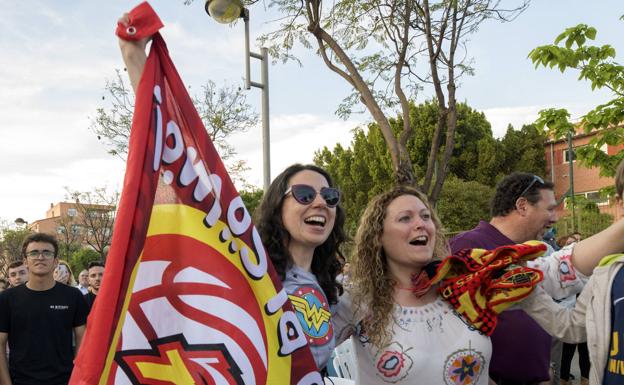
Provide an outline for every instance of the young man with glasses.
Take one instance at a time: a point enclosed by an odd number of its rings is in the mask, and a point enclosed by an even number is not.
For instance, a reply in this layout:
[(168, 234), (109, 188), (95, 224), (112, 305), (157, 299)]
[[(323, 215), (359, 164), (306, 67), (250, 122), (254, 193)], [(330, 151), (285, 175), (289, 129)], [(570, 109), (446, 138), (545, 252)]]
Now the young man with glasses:
[[(458, 235), (449, 242), (453, 253), (465, 248), (474, 248), (493, 249), (500, 246), (525, 242), (531, 240), (541, 240), (544, 233), (557, 221), (556, 204), (552, 184), (535, 175), (517, 172), (507, 176), (498, 184), (491, 205), (492, 219), (488, 222), (482, 221), (473, 229)], [(548, 384), (549, 379), (551, 336), (522, 310), (510, 310), (501, 314), (496, 329), (491, 337), (493, 346), (492, 360), (490, 364), (490, 376), (498, 385), (515, 384)], [(559, 299), (575, 294), (581, 290), (585, 281), (603, 256), (621, 251), (624, 247), (624, 221), (619, 221), (601, 233), (563, 249), (546, 258), (533, 262), (532, 266), (543, 270), (545, 278), (541, 285), (552, 298)]]
[[(68, 383), (73, 367), (74, 356), (80, 345), (86, 324), (87, 308), (84, 298), (78, 289), (58, 283), (53, 279), (53, 273), (58, 261), (58, 243), (53, 236), (42, 233), (35, 233), (26, 238), (22, 247), (22, 254), (29, 273), (29, 278), (27, 283), (0, 293), (0, 381), (3, 385), (20, 384), (64, 384)], [(10, 349), (10, 355), (8, 364), (6, 358), (6, 350), (7, 342)], [(71, 344), (75, 338), (75, 351)]]

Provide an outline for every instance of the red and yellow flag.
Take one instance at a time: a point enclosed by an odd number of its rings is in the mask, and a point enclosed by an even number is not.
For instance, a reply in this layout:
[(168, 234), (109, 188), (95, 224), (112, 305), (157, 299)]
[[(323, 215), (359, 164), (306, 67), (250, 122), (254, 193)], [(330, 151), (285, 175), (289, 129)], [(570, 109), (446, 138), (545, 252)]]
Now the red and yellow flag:
[[(156, 32), (137, 92), (124, 185), (103, 284), (94, 308), (88, 320), (87, 329), (70, 382), (75, 384), (322, 384), (322, 379), (316, 368), (299, 322), (272, 266), (249, 214), (229, 177), (171, 60), (162, 37)], [(145, 2), (129, 14), (135, 36), (150, 28), (158, 29), (162, 25), (149, 5)]]

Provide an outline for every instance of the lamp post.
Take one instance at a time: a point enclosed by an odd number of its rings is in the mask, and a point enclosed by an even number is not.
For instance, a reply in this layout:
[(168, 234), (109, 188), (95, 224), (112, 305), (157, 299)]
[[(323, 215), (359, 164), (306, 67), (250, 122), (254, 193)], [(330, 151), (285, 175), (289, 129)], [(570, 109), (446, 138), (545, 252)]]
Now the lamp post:
[[(270, 137), (269, 114), (269, 94), (268, 71), (268, 49), (262, 46), (260, 54), (250, 51), (249, 34), (249, 10), (244, 8), (240, 0), (206, 0), (205, 5), (206, 12), (216, 21), (223, 24), (229, 24), (240, 18), (244, 19), (245, 33), (245, 87), (248, 91), (252, 87), (260, 88), (262, 91), (262, 137), (263, 159), (263, 188), (266, 193), (270, 183)], [(250, 61), (252, 57), (261, 61), (261, 82), (257, 82), (251, 81), (250, 74)]]
[(578, 232), (577, 224), (575, 208), (574, 183), (574, 170), (573, 163), (575, 156), (572, 143), (573, 139), (573, 131), (569, 131), (567, 135), (568, 148), (569, 172), (569, 195), (571, 202), (572, 212), (572, 216), (573, 228), (574, 232)]

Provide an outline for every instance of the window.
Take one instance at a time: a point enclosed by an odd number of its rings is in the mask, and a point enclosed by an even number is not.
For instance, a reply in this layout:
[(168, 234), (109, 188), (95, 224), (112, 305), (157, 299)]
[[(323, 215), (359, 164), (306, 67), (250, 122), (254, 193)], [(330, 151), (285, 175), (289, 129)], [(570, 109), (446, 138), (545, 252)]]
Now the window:
[(76, 208), (69, 208), (68, 211), (68, 216), (73, 217), (75, 217), (77, 215), (77, 211)]
[[(569, 155), (568, 148), (563, 149), (563, 155), (564, 163), (568, 163), (569, 161)], [(577, 158), (576, 153), (576, 149), (582, 147), (587, 146), (585, 145), (580, 145), (582, 146), (573, 147), (572, 152), (572, 161), (575, 161)], [(606, 154), (608, 153), (608, 146), (605, 142), (600, 148), (600, 150)]]
[[(570, 162), (569, 157), (569, 152), (567, 148), (563, 150), (564, 162), (564, 163), (568, 163)], [(575, 161), (576, 159), (576, 148), (573, 148), (572, 151), (572, 161)]]
[(599, 191), (588, 191), (590, 192), (579, 193), (574, 195), (577, 196), (582, 197), (590, 201), (595, 203), (599, 206), (609, 205), (609, 201), (608, 197), (601, 197), (601, 195)]

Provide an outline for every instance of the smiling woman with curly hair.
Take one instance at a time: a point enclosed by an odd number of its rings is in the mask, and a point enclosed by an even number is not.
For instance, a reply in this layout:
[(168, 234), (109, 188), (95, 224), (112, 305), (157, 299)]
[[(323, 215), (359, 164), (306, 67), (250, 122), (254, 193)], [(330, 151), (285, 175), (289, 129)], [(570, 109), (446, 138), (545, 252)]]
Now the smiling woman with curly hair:
[[(380, 332), (369, 336), (370, 342), (380, 346), (386, 344), (389, 337), (388, 327), (392, 320), (392, 310), (395, 305), (394, 292), (398, 290), (406, 289), (405, 293), (411, 295), (407, 289), (411, 289), (411, 274), (397, 274), (393, 270), (395, 265), (388, 258), (387, 253), (384, 249), (384, 230), (388, 208), (395, 199), (409, 197), (411, 201), (423, 203), (420, 209), (425, 211), (419, 216), (428, 215), (423, 222), (429, 224), (429, 243), (431, 247), (425, 252), (420, 261), (406, 259), (400, 263), (407, 266), (395, 266), (406, 272), (413, 270), (412, 263), (419, 268), (435, 259), (440, 259), (447, 255), (446, 240), (442, 231), (442, 225), (435, 212), (431, 210), (425, 196), (420, 192), (410, 187), (400, 186), (386, 193), (375, 197), (369, 204), (361, 219), (356, 236), (353, 257), (353, 264), (352, 283), (354, 287), (351, 291), (356, 309), (367, 309), (371, 315), (361, 322), (365, 330), (376, 330)], [(398, 218), (399, 224), (406, 219)]]
[(352, 258), (351, 291), (342, 297), (334, 318), (340, 341), (350, 334), (354, 336), (357, 361), (357, 382), (364, 385), (389, 383), (412, 384), (488, 384), (487, 364), (491, 354), (491, 344), (488, 337), (469, 327), (438, 294), (435, 286), (426, 289), (421, 296), (414, 295), (412, 277), (416, 276), (432, 261), (446, 256), (448, 252), (440, 221), (424, 195), (412, 187), (398, 186), (371, 199), (361, 219), (355, 241), (355, 247)]

